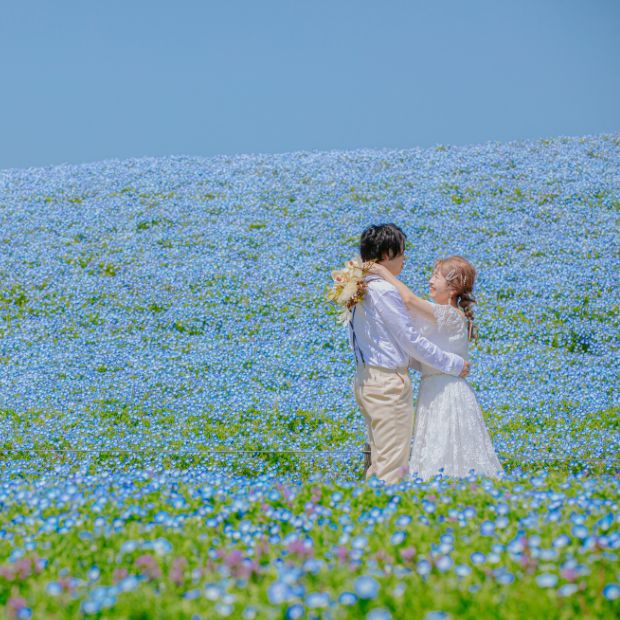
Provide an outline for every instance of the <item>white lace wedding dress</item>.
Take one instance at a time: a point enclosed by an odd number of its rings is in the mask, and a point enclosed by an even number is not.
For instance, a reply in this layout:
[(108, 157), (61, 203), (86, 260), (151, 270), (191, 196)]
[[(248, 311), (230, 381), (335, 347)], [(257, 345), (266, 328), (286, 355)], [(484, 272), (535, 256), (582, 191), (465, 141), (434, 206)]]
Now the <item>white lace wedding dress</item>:
[[(419, 362), (416, 366), (422, 373), (415, 413), (414, 437), (409, 466), (411, 476), (426, 480), (440, 473), (454, 477), (469, 476), (471, 468), (478, 474), (494, 477), (504, 473), (485, 425), (481, 409), (474, 393), (466, 379), (442, 373), (431, 366)], [(446, 351), (455, 353), (468, 360), (467, 319), (461, 311), (450, 305), (432, 304), (437, 323), (417, 316), (415, 321), (422, 334), (432, 342)]]

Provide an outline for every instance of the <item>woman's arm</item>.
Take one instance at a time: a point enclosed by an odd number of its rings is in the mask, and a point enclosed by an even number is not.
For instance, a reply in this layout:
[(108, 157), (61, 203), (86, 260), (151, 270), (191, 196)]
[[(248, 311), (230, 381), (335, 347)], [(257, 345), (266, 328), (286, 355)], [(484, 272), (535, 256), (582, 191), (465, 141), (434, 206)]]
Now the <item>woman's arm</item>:
[(377, 263), (373, 263), (368, 270), (371, 274), (380, 276), (381, 277), (397, 288), (410, 315), (416, 316), (422, 316), (433, 323), (436, 323), (436, 319), (432, 309), (432, 304), (414, 294), (404, 283), (399, 280), (385, 267)]

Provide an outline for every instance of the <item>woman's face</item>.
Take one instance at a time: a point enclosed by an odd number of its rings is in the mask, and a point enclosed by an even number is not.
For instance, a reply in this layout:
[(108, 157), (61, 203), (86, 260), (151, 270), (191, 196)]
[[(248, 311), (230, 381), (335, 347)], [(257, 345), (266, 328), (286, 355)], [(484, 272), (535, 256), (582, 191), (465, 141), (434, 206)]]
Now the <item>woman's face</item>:
[(449, 304), (451, 297), (454, 293), (447, 281), (437, 268), (433, 273), (429, 281), (429, 293), (431, 298), (438, 304)]

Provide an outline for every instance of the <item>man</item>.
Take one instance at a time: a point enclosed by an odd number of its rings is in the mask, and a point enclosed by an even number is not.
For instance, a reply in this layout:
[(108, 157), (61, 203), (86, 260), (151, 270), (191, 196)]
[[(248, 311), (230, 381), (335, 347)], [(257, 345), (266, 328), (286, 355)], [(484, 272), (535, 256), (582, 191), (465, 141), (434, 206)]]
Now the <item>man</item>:
[[(444, 351), (419, 334), (407, 311), (400, 295), (395, 287), (377, 276), (369, 275), (366, 279), (368, 288), (362, 302), (354, 306), (349, 327), (349, 341), (356, 358), (355, 397), (365, 419), (370, 447), (370, 465), (365, 474), (366, 479), (374, 475), (389, 484), (395, 483), (408, 472), (408, 466), (414, 416), (411, 383), (407, 368), (421, 361), (447, 374), (464, 377), (469, 373), (470, 364), (458, 355)], [(360, 252), (362, 261), (376, 260), (397, 277), (404, 265), (406, 234), (394, 223), (368, 227), (361, 235)]]

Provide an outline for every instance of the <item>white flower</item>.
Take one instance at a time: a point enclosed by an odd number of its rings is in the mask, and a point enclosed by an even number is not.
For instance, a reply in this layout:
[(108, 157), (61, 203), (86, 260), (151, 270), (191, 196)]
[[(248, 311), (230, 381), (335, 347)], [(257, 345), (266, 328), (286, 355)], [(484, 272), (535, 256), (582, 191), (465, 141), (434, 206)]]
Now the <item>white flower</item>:
[(342, 304), (345, 303), (355, 295), (357, 291), (357, 281), (348, 281), (344, 287), (337, 300), (337, 302)]
[(352, 314), (350, 310), (348, 308), (344, 307), (342, 311), (338, 316), (337, 319), (338, 323), (345, 325), (350, 321)]

